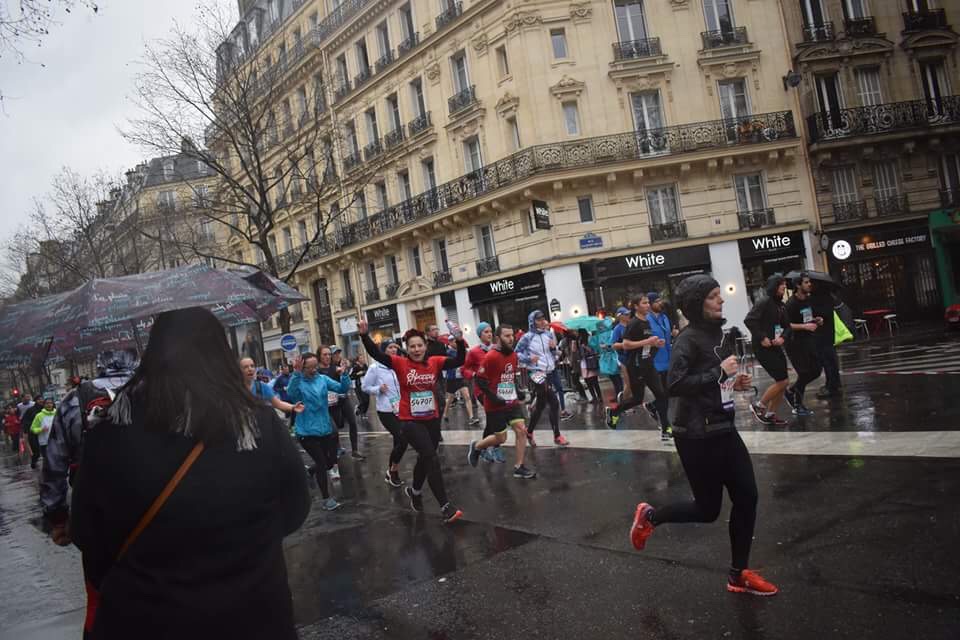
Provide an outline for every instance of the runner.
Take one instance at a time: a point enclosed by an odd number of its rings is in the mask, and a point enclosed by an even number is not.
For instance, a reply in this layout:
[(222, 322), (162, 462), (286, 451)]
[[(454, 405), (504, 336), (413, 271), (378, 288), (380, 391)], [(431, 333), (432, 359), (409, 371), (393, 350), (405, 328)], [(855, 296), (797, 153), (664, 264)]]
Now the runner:
[(656, 526), (668, 523), (713, 522), (720, 516), (724, 487), (733, 504), (729, 520), (729, 532), (732, 550), (732, 562), (727, 582), (727, 591), (766, 596), (777, 594), (777, 588), (747, 568), (756, 518), (757, 489), (750, 455), (734, 425), (733, 391), (751, 389), (752, 382), (749, 375), (739, 373), (734, 343), (723, 333), (723, 301), (717, 281), (706, 275), (693, 275), (682, 281), (677, 290), (680, 307), (690, 324), (678, 337), (674, 347), (668, 378), (670, 394), (677, 398), (674, 432), (677, 449), (695, 501), (672, 504), (656, 509), (644, 501), (637, 506), (630, 536), (634, 547), (641, 551)]
[(815, 316), (809, 299), (813, 288), (812, 281), (806, 273), (801, 274), (794, 293), (785, 305), (785, 314), (791, 330), (786, 347), (787, 353), (797, 372), (797, 380), (786, 391), (784, 397), (792, 407), (794, 414), (801, 417), (809, 416), (814, 413), (806, 407), (803, 400), (806, 386), (820, 376), (821, 366), (816, 356), (815, 332), (823, 321)]
[(628, 356), (625, 364), (630, 385), (631, 399), (606, 408), (605, 417), (608, 428), (617, 429), (621, 415), (625, 410), (643, 404), (645, 387), (649, 387), (655, 398), (655, 410), (651, 413), (660, 424), (662, 442), (668, 444), (672, 441), (671, 428), (668, 421), (668, 398), (653, 363), (657, 350), (665, 345), (665, 341), (654, 334), (647, 319), (650, 306), (648, 296), (642, 295), (636, 302), (636, 314), (624, 332), (620, 348)]
[(590, 336), (586, 329), (578, 329), (578, 349), (580, 353), (580, 357), (581, 377), (586, 384), (591, 396), (590, 404), (601, 404), (603, 400), (602, 393), (599, 384), (599, 366), (600, 356), (590, 345)]
[[(664, 346), (658, 349), (654, 357), (654, 367), (661, 381), (662, 389), (667, 390), (667, 376), (673, 340), (679, 332), (673, 325), (666, 310), (666, 301), (656, 292), (649, 292), (647, 296), (650, 304), (650, 310), (647, 315), (647, 319), (654, 334), (664, 341)], [(645, 406), (648, 412), (653, 416), (656, 411), (655, 402), (648, 402)]]
[(517, 389), (516, 379), (519, 369), (517, 354), (513, 352), (514, 340), (513, 328), (508, 325), (499, 325), (496, 331), (496, 346), (487, 353), (476, 378), (478, 386), (482, 393), (487, 419), (482, 441), (472, 441), (468, 451), (468, 462), (475, 468), (484, 450), (502, 445), (507, 440), (507, 429), (512, 428), (516, 436), (516, 462), (513, 472), (514, 478), (533, 479), (537, 473), (524, 465), (526, 442), (525, 420), (522, 409), (523, 391)]
[(783, 301), (783, 297), (786, 290), (786, 280), (782, 273), (775, 273), (768, 278), (765, 289), (766, 295), (758, 300), (746, 317), (744, 322), (752, 336), (753, 351), (757, 360), (774, 381), (757, 402), (751, 403), (751, 408), (757, 420), (766, 425), (784, 426), (788, 422), (777, 417), (777, 409), (786, 392), (789, 382), (786, 357), (782, 348), (785, 341), (784, 334), (788, 331), (785, 307)]
[(262, 402), (288, 415), (300, 413), (304, 410), (302, 403), (292, 404), (282, 400), (272, 387), (262, 381), (257, 379), (257, 368), (253, 359), (248, 357), (243, 357), (239, 362), (246, 384), (256, 398)]
[(315, 477), (323, 498), (323, 509), (333, 511), (342, 505), (330, 495), (328, 483), (328, 471), (336, 465), (338, 437), (332, 423), (328, 403), (329, 394), (346, 393), (350, 388), (350, 380), (342, 368), (335, 370), (338, 377), (334, 378), (319, 372), (319, 360), (315, 354), (308, 353), (297, 357), (287, 390), (288, 397), (304, 407), (295, 424), (295, 433), (302, 447), (314, 461), (315, 465), (307, 471)]
[[(475, 386), (476, 375), (482, 364), (484, 358), (493, 346), (493, 329), (488, 322), (480, 322), (477, 327), (477, 333), (480, 343), (471, 348), (467, 353), (465, 362), (462, 368), (464, 379), (473, 386), (473, 392), (476, 398), (482, 399), (482, 392)], [(489, 462), (505, 463), (505, 457), (499, 445), (484, 450), (483, 458)]]
[[(349, 389), (341, 393), (328, 393), (328, 409), (338, 434), (338, 440), (337, 459), (345, 453), (339, 444), (339, 434), (346, 424), (349, 430), (349, 437), (352, 451), (351, 458), (361, 461), (366, 459), (359, 451), (357, 424), (355, 415), (349, 403), (347, 396)], [(339, 379), (340, 364), (342, 360), (339, 347), (333, 345), (329, 347), (321, 347), (319, 355), (319, 365), (318, 372), (333, 379)], [(340, 479), (339, 465), (335, 464), (331, 471), (332, 478), (336, 480)]]
[[(470, 426), (474, 426), (479, 425), (480, 421), (474, 414), (474, 412), (470, 397), (470, 392), (461, 368), (445, 371), (445, 387), (446, 399), (443, 414), (443, 419), (444, 423), (449, 423), (449, 412), (451, 408), (455, 403), (458, 396), (463, 400), (468, 417), (468, 422)], [(455, 357), (456, 351), (453, 349), (447, 349), (446, 357)]]
[(533, 432), (545, 406), (549, 404), (549, 418), (554, 435), (555, 445), (566, 447), (570, 443), (559, 431), (559, 400), (550, 383), (549, 379), (556, 365), (557, 342), (544, 313), (538, 309), (528, 314), (529, 331), (520, 339), (515, 348), (519, 361), (528, 369), (534, 390), (534, 406), (527, 429), (527, 440), (532, 447), (536, 446)]
[[(396, 373), (379, 362), (374, 361), (370, 366), (362, 381), (362, 390), (375, 398), (377, 414), (381, 423), (393, 438), (393, 446), (389, 459), (389, 466), (385, 476), (385, 482), (395, 488), (401, 487), (403, 483), (399, 476), (399, 463), (407, 448), (407, 443), (402, 434), (400, 423), (396, 415), (399, 410), (400, 394)], [(389, 356), (396, 356), (400, 346), (392, 340), (384, 340), (380, 346), (382, 351)]]
[(404, 337), (408, 352), (406, 356), (384, 354), (379, 350), (368, 334), (367, 320), (361, 319), (358, 323), (358, 330), (367, 353), (380, 363), (396, 372), (400, 391), (400, 405), (398, 414), (404, 439), (418, 452), (412, 486), (405, 487), (404, 492), (410, 498), (412, 508), (420, 513), (424, 510), (422, 488), (425, 481), (429, 482), (430, 488), (441, 507), (441, 512), (445, 523), (452, 523), (461, 518), (463, 514), (448, 501), (437, 451), (440, 438), (440, 420), (434, 390), (442, 371), (462, 367), (466, 352), (466, 345), (461, 336), (457, 336), (457, 355), (453, 357), (427, 356), (426, 335), (415, 329), (408, 330)]

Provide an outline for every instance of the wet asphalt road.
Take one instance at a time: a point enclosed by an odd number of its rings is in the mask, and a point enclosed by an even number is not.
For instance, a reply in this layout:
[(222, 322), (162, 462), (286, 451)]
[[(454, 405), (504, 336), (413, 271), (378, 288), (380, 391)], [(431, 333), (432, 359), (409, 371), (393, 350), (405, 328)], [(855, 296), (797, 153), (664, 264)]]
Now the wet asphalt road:
[[(368, 461), (343, 460), (341, 481), (334, 486), (346, 505), (334, 514), (320, 511), (318, 498), (305, 526), (286, 541), (287, 559), (301, 637), (310, 639), (635, 638), (960, 638), (960, 457), (930, 458), (755, 454), (753, 458), (761, 499), (751, 564), (782, 589), (772, 600), (726, 593), (724, 583), (729, 554), (724, 513), (716, 524), (659, 527), (642, 554), (632, 550), (626, 535), (633, 508), (640, 498), (656, 504), (688, 497), (689, 491), (675, 451), (576, 450), (577, 431), (603, 428), (598, 413), (577, 405), (578, 416), (562, 425), (575, 446), (566, 450), (540, 447), (529, 458), (541, 477), (527, 482), (511, 478), (508, 465), (466, 466), (464, 446), (441, 447), (447, 490), (465, 513), (465, 521), (448, 528), (438, 523), (437, 506), (428, 495), (426, 515), (414, 515), (400, 494), (382, 482), (390, 438), (378, 430), (362, 439)], [(52, 546), (39, 530), (34, 473), (4, 453), (0, 465), (0, 640), (75, 638), (84, 602), (77, 551)], [(896, 353), (898, 363), (933, 361), (941, 370), (949, 369), (957, 338), (932, 337), (908, 341), (871, 343), (844, 349), (843, 369), (865, 372), (844, 376), (844, 401), (808, 401), (817, 415), (786, 428), (795, 431), (897, 431), (918, 433), (960, 430), (960, 374), (893, 375), (868, 371), (891, 371), (884, 354)], [(653, 429), (650, 419), (639, 414), (625, 418), (625, 428)], [(761, 429), (742, 411), (738, 426), (744, 430)], [(414, 458), (408, 454), (401, 469), (408, 479)], [(465, 428), (458, 412), (452, 428)], [(537, 433), (549, 434), (545, 421)]]

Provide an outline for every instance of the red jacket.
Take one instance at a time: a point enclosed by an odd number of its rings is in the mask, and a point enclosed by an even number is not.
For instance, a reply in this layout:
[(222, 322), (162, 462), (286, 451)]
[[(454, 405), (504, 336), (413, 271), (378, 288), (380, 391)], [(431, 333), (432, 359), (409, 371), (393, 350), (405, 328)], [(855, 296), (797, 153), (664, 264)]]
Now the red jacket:
[(7, 434), (11, 436), (21, 433), (21, 427), (19, 418), (15, 415), (8, 415), (10, 414), (4, 416), (3, 425), (4, 423), (4, 429)]

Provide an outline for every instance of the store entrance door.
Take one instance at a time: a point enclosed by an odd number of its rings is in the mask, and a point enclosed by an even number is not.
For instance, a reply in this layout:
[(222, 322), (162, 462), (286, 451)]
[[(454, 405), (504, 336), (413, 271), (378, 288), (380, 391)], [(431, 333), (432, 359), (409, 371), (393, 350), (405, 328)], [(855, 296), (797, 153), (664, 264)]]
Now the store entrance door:
[(415, 325), (418, 330), (425, 333), (428, 327), (436, 324), (436, 315), (434, 309), (427, 309), (423, 310), (417, 310), (413, 312)]

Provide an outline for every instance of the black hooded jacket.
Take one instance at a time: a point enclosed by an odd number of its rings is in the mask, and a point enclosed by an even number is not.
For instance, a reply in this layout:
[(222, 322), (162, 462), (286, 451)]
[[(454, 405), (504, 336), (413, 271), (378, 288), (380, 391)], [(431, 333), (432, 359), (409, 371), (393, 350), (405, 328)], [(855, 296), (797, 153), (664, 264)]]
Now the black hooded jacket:
[(762, 348), (761, 342), (765, 337), (772, 341), (775, 337), (775, 326), (779, 325), (784, 335), (789, 331), (789, 324), (786, 319), (783, 301), (776, 294), (780, 283), (784, 282), (784, 277), (780, 274), (774, 274), (768, 278), (765, 289), (766, 295), (756, 302), (743, 321), (751, 333), (754, 349)]
[(720, 366), (721, 361), (735, 353), (734, 340), (726, 337), (722, 328), (723, 321), (711, 322), (704, 319), (703, 304), (710, 291), (720, 285), (708, 275), (695, 275), (684, 280), (676, 291), (680, 308), (690, 323), (677, 337), (672, 350), (667, 381), (670, 396), (678, 398), (673, 424), (674, 437), (696, 439), (708, 437), (733, 430), (734, 413), (722, 409), (719, 381), (727, 379)]

